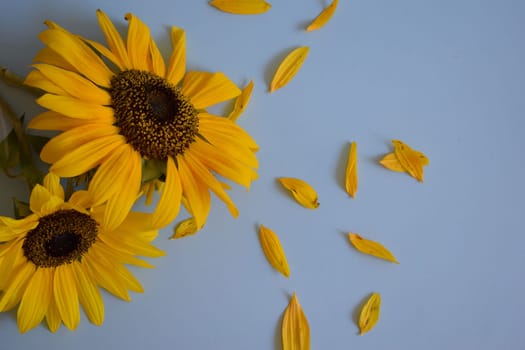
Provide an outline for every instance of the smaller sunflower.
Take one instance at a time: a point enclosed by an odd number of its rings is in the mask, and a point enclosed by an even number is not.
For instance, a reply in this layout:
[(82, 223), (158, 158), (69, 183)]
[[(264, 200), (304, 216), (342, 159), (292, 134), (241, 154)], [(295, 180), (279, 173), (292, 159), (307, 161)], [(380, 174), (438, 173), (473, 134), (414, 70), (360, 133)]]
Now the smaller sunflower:
[(0, 256), (0, 313), (18, 306), (17, 321), (20, 332), (24, 333), (35, 327), (45, 318), (50, 330), (54, 333), (62, 323), (71, 330), (75, 330), (80, 321), (80, 302), (89, 320), (96, 325), (102, 325), (104, 318), (104, 306), (99, 286), (124, 300), (130, 301), (128, 291), (143, 292), (141, 284), (123, 264), (128, 264), (144, 267), (153, 267), (147, 262), (139, 259), (135, 256), (159, 257), (165, 254), (150, 244), (157, 235), (157, 231), (145, 226), (147, 213), (130, 212), (116, 230), (108, 230), (103, 223), (104, 206), (92, 208), (91, 194), (86, 191), (75, 192), (68, 201), (64, 201), (64, 192), (57, 175), (49, 174), (44, 178), (44, 184), (33, 187), (30, 198), (31, 215), (19, 220), (0, 216)]

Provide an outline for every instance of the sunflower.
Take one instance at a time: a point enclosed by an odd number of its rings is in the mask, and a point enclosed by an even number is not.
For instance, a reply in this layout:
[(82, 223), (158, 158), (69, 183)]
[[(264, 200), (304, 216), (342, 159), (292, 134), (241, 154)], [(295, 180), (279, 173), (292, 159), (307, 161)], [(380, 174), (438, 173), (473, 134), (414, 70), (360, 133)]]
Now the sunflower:
[(48, 174), (44, 180), (44, 185), (36, 185), (31, 192), (30, 201), (31, 214), (19, 220), (8, 217), (0, 217), (0, 304), (0, 313), (18, 306), (17, 319), (19, 330), (23, 333), (35, 327), (45, 318), (50, 330), (54, 333), (62, 323), (71, 330), (75, 330), (80, 321), (79, 301), (90, 321), (96, 325), (102, 325), (104, 317), (104, 306), (99, 286), (120, 298), (129, 301), (128, 291), (143, 292), (142, 286), (123, 264), (130, 264), (143, 267), (153, 267), (148, 263), (135, 257), (135, 255), (158, 257), (165, 254), (150, 244), (158, 232), (146, 226), (146, 213), (130, 212), (116, 230), (108, 230), (102, 219), (104, 207), (90, 208), (92, 200), (88, 191), (76, 191), (68, 201), (64, 201), (64, 191), (56, 175)]
[(152, 216), (152, 225), (159, 228), (168, 224), (177, 216), (181, 201), (193, 216), (198, 226), (203, 227), (210, 209), (210, 190), (225, 203), (234, 218), (239, 212), (226, 192), (228, 185), (217, 179), (218, 175), (248, 188), (257, 175), (258, 162), (255, 154), (258, 146), (248, 133), (228, 119), (208, 113), (205, 108), (234, 98), (240, 94), (239, 88), (222, 73), (186, 71), (185, 46), (185, 32), (176, 26), (171, 29), (171, 40), (174, 48), (167, 66), (146, 25), (133, 14), (127, 14), (128, 28), (126, 43), (105, 13), (97, 9), (97, 17), (108, 46), (72, 34), (51, 21), (45, 21), (48, 28), (39, 35), (46, 47), (35, 56), (35, 69), (26, 77), (26, 84), (47, 91), (36, 102), (48, 110), (31, 121), (29, 127), (34, 129), (63, 131), (44, 146), (40, 158), (52, 165), (50, 170), (62, 177), (73, 177), (90, 171), (94, 172), (89, 188), (98, 204), (107, 201), (104, 224), (111, 228), (118, 226), (137, 198), (142, 188), (150, 188), (160, 180), (162, 190)]

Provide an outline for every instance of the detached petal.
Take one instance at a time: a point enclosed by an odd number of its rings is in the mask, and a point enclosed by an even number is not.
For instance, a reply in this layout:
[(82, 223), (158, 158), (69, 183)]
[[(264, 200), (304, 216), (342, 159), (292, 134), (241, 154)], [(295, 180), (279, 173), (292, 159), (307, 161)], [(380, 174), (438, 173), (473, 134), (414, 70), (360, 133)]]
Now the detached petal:
[(307, 57), (309, 52), (309, 47), (299, 47), (290, 52), (284, 59), (280, 64), (276, 72), (275, 73), (270, 85), (270, 93), (275, 91), (283, 87), (289, 83), (295, 76), (299, 71)]
[(320, 13), (312, 22), (306, 29), (308, 31), (312, 31), (317, 30), (323, 27), (332, 17), (335, 12), (336, 9), (338, 4), (338, 0), (333, 0), (333, 2)]
[(270, 4), (263, 0), (213, 0), (208, 3), (211, 5), (222, 11), (234, 14), (241, 14), (246, 15), (261, 14), (267, 11), (271, 8), (271, 4)]
[(304, 181), (300, 179), (294, 178), (278, 178), (279, 182), (291, 193), (298, 203), (307, 208), (311, 209), (315, 209), (319, 207), (318, 197), (316, 192), (314, 188)]

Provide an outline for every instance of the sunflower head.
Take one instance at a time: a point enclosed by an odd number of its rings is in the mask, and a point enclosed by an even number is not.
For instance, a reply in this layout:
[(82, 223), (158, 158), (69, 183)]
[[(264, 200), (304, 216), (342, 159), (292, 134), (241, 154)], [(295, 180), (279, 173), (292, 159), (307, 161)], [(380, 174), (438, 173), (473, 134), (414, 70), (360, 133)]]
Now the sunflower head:
[(158, 231), (146, 226), (148, 214), (131, 212), (116, 229), (108, 229), (103, 222), (104, 205), (97, 207), (93, 206), (93, 196), (87, 191), (76, 191), (68, 201), (64, 201), (64, 192), (56, 175), (48, 174), (44, 180), (44, 185), (36, 185), (30, 196), (31, 215), (19, 220), (0, 216), (0, 291), (0, 312), (9, 310), (19, 305), (17, 315), (19, 329), (23, 333), (35, 327), (45, 318), (50, 329), (55, 332), (63, 322), (71, 331), (76, 328), (80, 320), (79, 301), (91, 322), (98, 325), (102, 324), (104, 317), (104, 307), (99, 286), (125, 300), (130, 300), (128, 290), (142, 292), (142, 287), (123, 264), (132, 264), (145, 267), (152, 267), (149, 263), (136, 258), (138, 254), (150, 257), (162, 256), (163, 252), (150, 245)]

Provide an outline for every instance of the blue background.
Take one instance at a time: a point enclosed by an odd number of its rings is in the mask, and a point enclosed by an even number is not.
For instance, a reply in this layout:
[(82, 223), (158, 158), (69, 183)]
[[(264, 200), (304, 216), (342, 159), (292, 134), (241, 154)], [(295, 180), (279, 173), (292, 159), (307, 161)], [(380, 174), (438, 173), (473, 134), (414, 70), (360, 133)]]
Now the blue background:
[[(233, 220), (222, 203), (215, 199), (207, 225), (198, 235), (170, 242), (172, 226), (161, 231), (156, 245), (168, 252), (166, 257), (154, 260), (155, 270), (132, 269), (147, 291), (135, 295), (129, 304), (104, 292), (106, 318), (103, 327), (94, 326), (84, 317), (75, 333), (63, 328), (52, 335), (44, 324), (24, 335), (18, 333), (14, 312), (0, 314), (0, 348), (5, 349), (186, 349), (280, 349), (280, 319), (292, 293), (296, 292), (310, 322), (312, 349), (525, 349), (524, 213), (525, 91), (525, 2), (516, 0), (438, 1), (405, 0), (341, 1), (332, 21), (319, 31), (308, 33), (303, 29), (327, 3), (319, 0), (272, 1), (273, 9), (260, 16), (237, 16), (223, 13), (208, 5), (206, 0), (93, 1), (13, 1), (0, 12), (0, 63), (22, 76), (28, 73), (32, 58), (42, 46), (36, 37), (49, 18), (71, 31), (103, 42), (94, 11), (101, 7), (121, 30), (125, 30), (124, 14), (131, 11), (147, 23), (167, 59), (170, 53), (169, 26), (175, 25), (186, 29), (189, 68), (224, 72), (242, 87), (251, 79), (256, 83), (251, 102), (239, 122), (259, 142), (260, 176), (249, 192), (235, 187), (231, 193), (242, 214)], [(389, 172), (376, 161), (391, 150), (390, 139), (400, 139), (428, 155), (430, 162), (422, 184), (405, 174)], [(292, 277), (286, 279), (274, 271), (265, 260), (258, 241), (257, 228), (262, 223), (279, 234), (290, 264)], [(294, 47), (310, 45), (310, 54), (295, 80), (281, 90), (269, 95), (268, 84), (280, 60)], [(317, 189), (321, 206), (314, 212), (298, 206), (275, 181), (280, 176), (303, 178)], [(349, 230), (381, 242), (395, 254), (401, 264), (395, 265), (357, 253), (345, 238)], [(365, 298), (376, 290), (383, 296), (381, 317), (375, 329), (360, 338), (355, 317)], [(356, 199), (350, 199), (342, 187), (349, 141), (358, 142), (360, 184)], [(23, 184), (1, 176), (1, 215), (11, 215), (10, 196), (28, 199)], [(40, 111), (31, 99), (1, 84), (0, 93), (29, 118)], [(231, 107), (225, 104), (214, 109), (218, 113)]]

